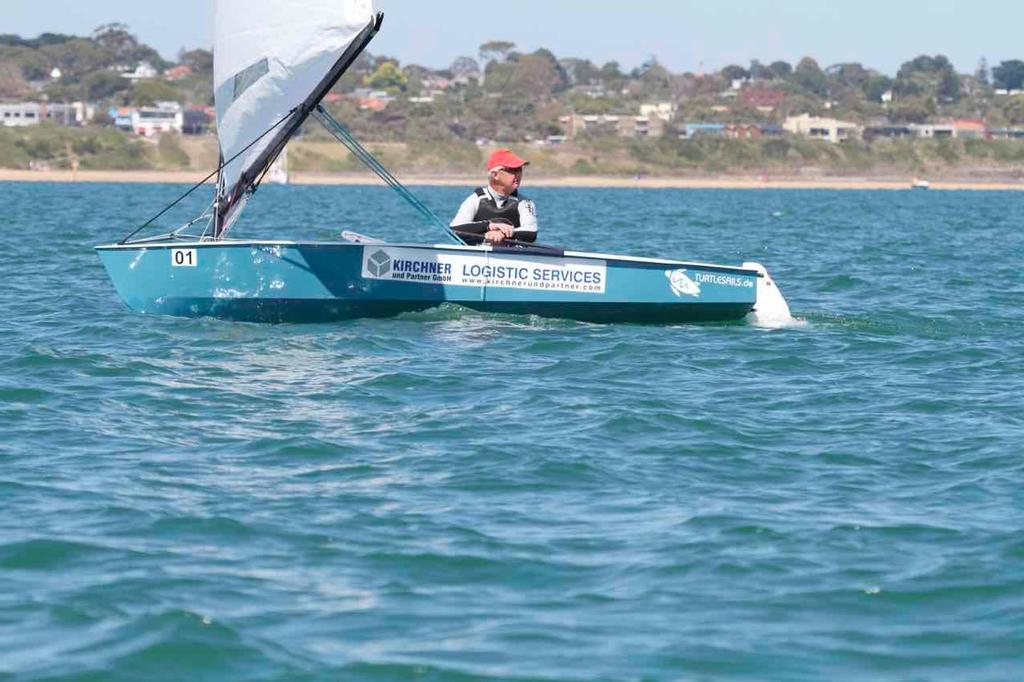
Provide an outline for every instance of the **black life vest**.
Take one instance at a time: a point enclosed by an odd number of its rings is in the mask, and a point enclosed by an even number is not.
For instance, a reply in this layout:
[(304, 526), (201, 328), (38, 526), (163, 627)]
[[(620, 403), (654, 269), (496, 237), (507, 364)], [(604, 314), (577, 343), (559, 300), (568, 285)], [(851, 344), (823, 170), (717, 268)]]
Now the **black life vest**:
[(517, 192), (508, 197), (503, 206), (499, 208), (496, 201), (492, 198), (491, 194), (481, 187), (475, 190), (476, 195), (480, 197), (474, 221), (503, 222), (510, 224), (515, 228), (521, 227), (519, 208), (520, 199)]

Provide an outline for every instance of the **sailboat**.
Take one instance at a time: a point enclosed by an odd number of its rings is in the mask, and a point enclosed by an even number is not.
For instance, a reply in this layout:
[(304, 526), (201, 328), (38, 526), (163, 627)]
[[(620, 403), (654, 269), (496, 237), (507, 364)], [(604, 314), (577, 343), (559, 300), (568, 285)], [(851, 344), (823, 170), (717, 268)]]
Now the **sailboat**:
[[(384, 168), (320, 102), (380, 30), (384, 15), (375, 13), (370, 0), (304, 0), (301, 13), (287, 0), (216, 0), (214, 83), (221, 157), (214, 200), (206, 212), (173, 232), (150, 237), (137, 236), (152, 220), (118, 242), (94, 247), (122, 300), (131, 310), (146, 313), (260, 322), (320, 322), (362, 317), (387, 317), (450, 303), (485, 312), (523, 314), (597, 322), (674, 322), (739, 320), (749, 315), (761, 321), (788, 321), (789, 308), (766, 269), (755, 262), (732, 266), (670, 259), (644, 258), (574, 251), (534, 244), (469, 245)], [(228, 235), (286, 144), (308, 120), (315, 119), (443, 233), (449, 244), (391, 243), (349, 232), (337, 241), (251, 240)]]
[(285, 147), (275, 161), (271, 165), (268, 170), (264, 182), (281, 185), (285, 185), (289, 184), (290, 178), (288, 168), (288, 148)]

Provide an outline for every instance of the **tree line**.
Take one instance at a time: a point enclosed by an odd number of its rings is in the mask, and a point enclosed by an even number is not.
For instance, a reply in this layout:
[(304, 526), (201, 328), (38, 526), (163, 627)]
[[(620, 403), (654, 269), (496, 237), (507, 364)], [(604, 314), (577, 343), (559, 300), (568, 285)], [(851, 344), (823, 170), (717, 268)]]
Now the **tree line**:
[[(810, 56), (794, 64), (781, 60), (730, 65), (711, 73), (673, 73), (653, 57), (628, 70), (613, 60), (602, 64), (581, 57), (560, 57), (547, 48), (524, 52), (510, 41), (493, 40), (482, 43), (476, 55), (458, 57), (446, 68), (434, 69), (382, 55), (364, 54), (336, 86), (335, 93), (348, 95), (362, 88), (386, 92), (394, 100), (382, 111), (361, 110), (351, 99), (335, 104), (359, 131), (375, 139), (517, 139), (542, 137), (560, 132), (559, 118), (567, 114), (633, 113), (641, 103), (672, 102), (678, 107), (678, 119), (695, 122), (778, 122), (790, 115), (804, 112), (862, 121), (887, 120), (893, 123), (918, 123), (937, 117), (983, 118), (996, 125), (1024, 125), (1024, 97), (998, 97), (997, 91), (1024, 90), (1024, 60), (1006, 60), (990, 68), (983, 58), (974, 73), (959, 73), (945, 55), (920, 55), (903, 63), (896, 74), (887, 74), (855, 62), (822, 66)], [(45, 98), (51, 101), (85, 100), (116, 105), (144, 105), (165, 99), (200, 105), (212, 104), (212, 52), (202, 49), (182, 51), (172, 63), (132, 34), (124, 24), (106, 24), (86, 37), (49, 33), (32, 38), (0, 34), (0, 99)], [(121, 73), (145, 61), (161, 72), (175, 65), (188, 66), (187, 73), (173, 81), (163, 78), (133, 83)], [(409, 101), (430, 94), (439, 78), (449, 82), (444, 94), (427, 103)], [(772, 112), (761, 111), (755, 92), (773, 92)]]

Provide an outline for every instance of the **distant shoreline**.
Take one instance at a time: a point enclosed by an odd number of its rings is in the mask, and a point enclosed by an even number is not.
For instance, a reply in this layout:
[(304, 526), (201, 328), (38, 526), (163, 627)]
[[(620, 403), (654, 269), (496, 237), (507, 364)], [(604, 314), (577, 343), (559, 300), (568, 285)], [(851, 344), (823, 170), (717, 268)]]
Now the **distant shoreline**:
[[(637, 178), (602, 176), (527, 177), (526, 187), (676, 189), (818, 189), (841, 190), (911, 190), (911, 179), (855, 177), (823, 177), (745, 176), (738, 175), (706, 177), (645, 177)], [(79, 171), (74, 175), (69, 171), (33, 171), (0, 169), (0, 182), (193, 184), (203, 177), (202, 171)], [(290, 182), (295, 185), (378, 185), (382, 182), (375, 176), (368, 174), (339, 174), (293, 173)], [(990, 180), (939, 180), (930, 182), (932, 190), (1024, 191), (1024, 181)], [(399, 178), (407, 185), (462, 186), (468, 187), (480, 184), (481, 176), (454, 176), (431, 177), (410, 175)]]

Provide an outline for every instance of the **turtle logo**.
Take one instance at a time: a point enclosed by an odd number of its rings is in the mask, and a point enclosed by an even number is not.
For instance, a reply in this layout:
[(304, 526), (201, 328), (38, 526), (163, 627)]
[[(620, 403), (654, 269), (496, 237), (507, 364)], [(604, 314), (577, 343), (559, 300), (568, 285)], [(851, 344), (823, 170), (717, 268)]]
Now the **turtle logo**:
[(684, 268), (679, 270), (666, 271), (665, 275), (669, 280), (672, 291), (678, 297), (686, 296), (699, 297), (701, 293), (700, 285), (691, 279)]
[(371, 254), (367, 260), (367, 269), (370, 274), (375, 277), (383, 277), (390, 273), (392, 264), (391, 258), (389, 254), (381, 249)]

